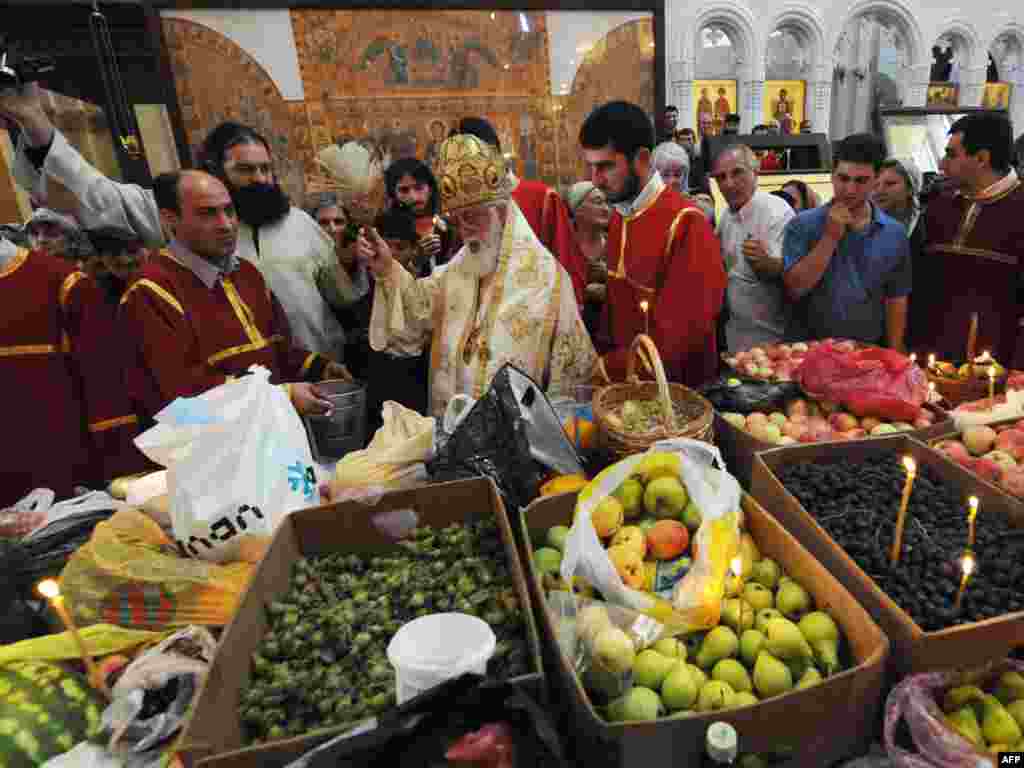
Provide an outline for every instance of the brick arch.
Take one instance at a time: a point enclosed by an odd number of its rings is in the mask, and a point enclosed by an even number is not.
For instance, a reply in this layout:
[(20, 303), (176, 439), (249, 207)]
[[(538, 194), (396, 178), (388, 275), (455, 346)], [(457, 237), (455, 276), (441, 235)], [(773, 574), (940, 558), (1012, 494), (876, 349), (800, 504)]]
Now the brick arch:
[(244, 50), (231, 40), (217, 32), (193, 21), (166, 17), (162, 21), (163, 33), (169, 53), (178, 97), (190, 145), (197, 149), (212, 128), (224, 120), (231, 120), (251, 126), (265, 136), (272, 146), (277, 175), (282, 186), (292, 198), (294, 204), (300, 204), (305, 196), (304, 168), (293, 131), (295, 121), (290, 107), (267, 72)]

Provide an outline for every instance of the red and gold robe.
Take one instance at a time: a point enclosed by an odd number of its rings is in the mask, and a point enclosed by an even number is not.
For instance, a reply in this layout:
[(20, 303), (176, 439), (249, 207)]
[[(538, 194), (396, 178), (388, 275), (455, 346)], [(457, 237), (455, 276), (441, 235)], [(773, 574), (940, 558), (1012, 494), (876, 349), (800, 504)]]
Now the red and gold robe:
[(658, 348), (669, 380), (697, 387), (717, 372), (716, 321), (722, 307), (726, 281), (719, 242), (703, 212), (690, 200), (667, 188), (656, 173), (641, 193), (630, 216), (614, 213), (609, 226), (607, 246), (608, 267), (607, 296), (603, 311), (598, 346), (608, 379), (621, 382), (627, 369), (630, 346), (637, 335), (645, 332), (645, 319), (639, 303), (647, 299), (649, 334)]
[[(20, 250), (0, 272), (0, 291), (5, 307), (5, 322), (0, 325), (0, 379), (3, 389), (0, 410), (5, 435), (4, 468), (0, 475), (0, 508), (11, 505), (36, 487), (51, 488), (60, 499), (71, 496), (75, 485), (93, 485), (113, 477), (104, 460), (103, 451), (127, 455), (138, 426), (130, 411), (120, 381), (121, 371), (104, 351), (118, 347), (104, 318), (106, 311), (97, 285), (69, 263), (42, 252)], [(141, 464), (142, 456), (135, 452), (131, 460)]]
[(122, 298), (120, 319), (131, 340), (133, 359), (129, 367), (129, 385), (140, 412), (150, 419), (175, 398), (195, 396), (246, 372), (254, 363), (269, 368), (274, 383), (304, 380), (319, 381), (328, 362), (325, 357), (294, 347), (285, 314), (257, 268), (242, 260), (236, 271), (221, 277), (211, 290), (187, 267), (175, 260), (166, 249), (150, 260)]
[(959, 194), (938, 197), (929, 203), (927, 211), (925, 252), (919, 263), (928, 269), (915, 269), (909, 312), (910, 334), (920, 355), (935, 353), (940, 359), (960, 361), (964, 358), (971, 313), (977, 312), (979, 316), (977, 351), (988, 350), (1003, 364), (1015, 368), (1024, 367), (1024, 244), (1024, 186), (1013, 171), (1009, 175), (976, 197)]
[(512, 193), (512, 198), (517, 204), (539, 240), (567, 271), (572, 281), (577, 303), (582, 306), (586, 284), (586, 261), (577, 243), (566, 205), (555, 191), (541, 182), (530, 180), (517, 180), (517, 184)]

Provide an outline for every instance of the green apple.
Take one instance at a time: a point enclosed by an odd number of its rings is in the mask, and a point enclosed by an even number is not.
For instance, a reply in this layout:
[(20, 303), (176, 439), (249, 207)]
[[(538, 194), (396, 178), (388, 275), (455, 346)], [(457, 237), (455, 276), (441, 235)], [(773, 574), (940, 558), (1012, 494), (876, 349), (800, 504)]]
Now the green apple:
[(687, 657), (687, 650), (686, 645), (679, 640), (674, 638), (663, 638), (657, 641), (653, 646), (653, 650), (668, 658), (685, 661)]
[(565, 526), (554, 526), (547, 531), (546, 542), (550, 547), (564, 552), (565, 541), (569, 533), (569, 528)]
[(535, 566), (540, 573), (558, 574), (561, 566), (562, 555), (559, 550), (551, 547), (544, 547), (537, 549), (534, 553), (534, 562)]
[(618, 498), (622, 505), (625, 519), (633, 519), (639, 516), (643, 513), (643, 504), (644, 488), (638, 479), (632, 478), (628, 478), (614, 491), (613, 495)]
[(688, 494), (684, 486), (677, 478), (665, 476), (651, 481), (647, 486), (644, 493), (644, 505), (648, 513), (660, 519), (680, 519), (688, 501)]
[(609, 719), (614, 722), (655, 720), (664, 712), (664, 706), (659, 696), (651, 689), (640, 686), (634, 686), (629, 692), (609, 704), (608, 709)]
[(695, 679), (685, 663), (679, 662), (672, 669), (663, 681), (661, 688), (661, 694), (662, 700), (667, 709), (672, 712), (691, 709), (696, 702), (699, 690)]

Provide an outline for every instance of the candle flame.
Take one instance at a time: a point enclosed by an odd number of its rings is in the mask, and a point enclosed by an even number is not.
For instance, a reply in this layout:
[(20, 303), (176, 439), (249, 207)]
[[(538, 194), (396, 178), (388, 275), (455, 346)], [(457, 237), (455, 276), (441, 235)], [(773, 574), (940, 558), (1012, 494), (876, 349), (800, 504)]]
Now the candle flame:
[(929, 354), (928, 359), (928, 365), (933, 368), (936, 362), (936, 358), (935, 354)]
[(37, 586), (37, 591), (44, 597), (51, 600), (59, 596), (60, 592), (59, 584), (54, 579), (47, 579), (40, 582)]
[(964, 554), (961, 563), (962, 569), (965, 576), (970, 576), (976, 568), (976, 561), (973, 555), (969, 552)]
[(735, 556), (731, 561), (730, 567), (733, 573), (737, 578), (741, 576), (742, 570), (742, 556)]
[(936, 390), (936, 385), (934, 382), (930, 382), (929, 385), (929, 391), (933, 394)]
[(911, 353), (909, 357), (912, 363), (916, 363), (917, 358), (916, 353)]
[(988, 376), (990, 380), (994, 380), (996, 376), (996, 372), (994, 368), (995, 367), (989, 367), (988, 370)]
[(649, 304), (647, 300), (642, 300), (639, 306), (644, 313), (648, 312)]
[(916, 473), (916, 464), (913, 458), (909, 456), (903, 458), (902, 462), (908, 474), (913, 475)]
[(980, 502), (977, 496), (972, 496), (968, 498), (968, 503), (971, 509), (972, 513), (976, 513)]

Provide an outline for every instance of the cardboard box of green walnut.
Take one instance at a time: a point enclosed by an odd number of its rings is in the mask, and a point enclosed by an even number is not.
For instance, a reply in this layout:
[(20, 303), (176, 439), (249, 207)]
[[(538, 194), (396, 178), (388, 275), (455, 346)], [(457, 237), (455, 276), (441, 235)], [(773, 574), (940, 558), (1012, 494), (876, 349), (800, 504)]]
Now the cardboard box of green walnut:
[[(394, 671), (386, 659), (386, 645), (400, 625), (416, 616), (445, 611), (469, 612), (491, 623), (499, 646), (487, 670), (532, 685), (542, 681), (540, 646), (526, 584), (503, 503), (492, 481), (479, 478), (387, 494), (374, 504), (350, 502), (294, 512), (281, 524), (222, 638), (207, 679), (177, 747), (187, 767), (259, 765), (263, 768), (284, 766), (319, 743), (394, 707)], [(417, 526), (397, 543), (392, 532)]]
[[(623, 711), (622, 702), (602, 702), (573, 669), (573, 661), (560, 652), (558, 619), (549, 611), (541, 574), (535, 563), (527, 562), (528, 579), (547, 659), (552, 662), (550, 680), (553, 696), (569, 706), (568, 748), (589, 766), (673, 766), (699, 760), (707, 727), (717, 719), (731, 723), (739, 733), (741, 754), (796, 758), (792, 765), (827, 765), (867, 750), (876, 731), (889, 644), (879, 628), (852, 596), (751, 497), (743, 496), (744, 525), (762, 560), (771, 559), (792, 579), (805, 587), (816, 609), (832, 616), (843, 639), (840, 649), (843, 669), (811, 685), (787, 690), (754, 702), (748, 693), (724, 708), (709, 700), (702, 711), (697, 711), (701, 690), (687, 708), (667, 712), (663, 679), (655, 697), (645, 685), (636, 707)], [(546, 543), (549, 529), (572, 524), (576, 496), (567, 495), (535, 501), (523, 514), (524, 533), (534, 550)], [(684, 636), (674, 652), (687, 654), (686, 661), (707, 675), (700, 687), (709, 699), (726, 687), (712, 678), (719, 661), (741, 658), (742, 648), (727, 649), (726, 657), (709, 664), (712, 649), (687, 644)], [(670, 642), (648, 650), (671, 656)], [(639, 678), (657, 677), (655, 669), (641, 668)], [(656, 713), (656, 719), (628, 719), (629, 714), (647, 716)], [(744, 764), (762, 765), (750, 756)], [(636, 686), (638, 674), (634, 660), (633, 681)], [(680, 692), (672, 689), (668, 694), (670, 701)], [(748, 617), (738, 617), (744, 627)], [(645, 707), (645, 697), (655, 706)], [(732, 619), (723, 617), (723, 627)]]

